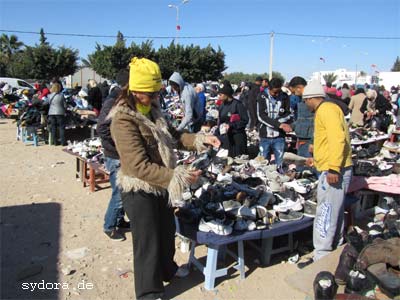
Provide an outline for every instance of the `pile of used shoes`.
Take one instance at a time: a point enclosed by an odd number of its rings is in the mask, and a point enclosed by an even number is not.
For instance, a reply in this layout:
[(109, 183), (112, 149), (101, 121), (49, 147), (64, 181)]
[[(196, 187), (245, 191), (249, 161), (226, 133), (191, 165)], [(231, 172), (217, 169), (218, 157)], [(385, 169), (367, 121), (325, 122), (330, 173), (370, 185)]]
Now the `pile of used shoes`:
[(90, 162), (96, 162), (103, 163), (104, 159), (103, 153), (102, 151), (101, 142), (100, 138), (96, 137), (98, 138), (94, 138), (86, 139), (81, 142), (73, 141), (75, 142), (68, 141), (68, 144), (66, 149), (72, 152), (77, 154), (83, 158), (87, 159)]
[(359, 145), (369, 143), (388, 138), (388, 135), (375, 129), (370, 129), (362, 127), (357, 127), (359, 128), (350, 128), (351, 144), (354, 145)]
[(352, 227), (345, 236), (347, 243), (342, 252), (335, 274), (336, 283), (340, 285), (345, 285), (345, 293), (366, 296), (370, 296), (374, 294), (375, 288), (377, 285), (381, 291), (389, 297), (393, 298), (400, 295), (400, 213), (399, 204), (392, 199), (387, 205), (387, 209), (376, 207), (372, 209), (375, 213), (371, 222), (367, 224), (367, 229), (363, 230), (357, 227)]
[(267, 228), (275, 222), (285, 222), (298, 220), (303, 218), (304, 214), (311, 217), (315, 216), (316, 205), (315, 198), (317, 181), (312, 172), (305, 170), (301, 172), (294, 170), (289, 170), (284, 174), (278, 172), (276, 165), (269, 165), (267, 160), (262, 157), (251, 159), (246, 155), (239, 156), (235, 158), (228, 157), (228, 151), (223, 149), (218, 151), (211, 149), (197, 155), (187, 152), (177, 152), (178, 164), (182, 164), (190, 168), (204, 170), (198, 182), (192, 185), (183, 195), (181, 204), (177, 215), (181, 222), (198, 226), (199, 231), (210, 232), (220, 235), (228, 235), (235, 231), (248, 231)]
[(355, 157), (353, 160), (353, 174), (357, 176), (363, 176), (367, 177), (376, 176), (387, 176), (393, 173), (400, 173), (400, 153), (392, 153), (387, 149), (383, 147), (381, 148), (374, 144), (370, 144), (366, 147), (357, 146), (353, 150)]

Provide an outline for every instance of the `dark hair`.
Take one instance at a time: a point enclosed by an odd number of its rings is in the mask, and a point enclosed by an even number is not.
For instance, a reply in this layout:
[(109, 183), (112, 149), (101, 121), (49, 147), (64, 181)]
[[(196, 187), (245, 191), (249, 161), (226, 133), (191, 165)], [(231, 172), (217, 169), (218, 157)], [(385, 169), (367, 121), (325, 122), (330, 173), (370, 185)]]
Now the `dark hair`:
[(122, 87), (129, 83), (129, 71), (126, 69), (122, 69), (117, 73), (116, 77), (116, 81), (118, 85)]
[(269, 83), (269, 88), (272, 89), (277, 88), (281, 88), (283, 84), (282, 80), (278, 78), (272, 78), (270, 82)]
[(326, 86), (330, 88), (331, 86), (332, 88), (332, 83), (331, 82), (327, 82), (326, 85)]
[(302, 77), (298, 76), (296, 76), (292, 78), (289, 83), (289, 87), (294, 87), (298, 85), (301, 85), (306, 86), (307, 84), (306, 80)]
[(349, 89), (349, 87), (347, 83), (344, 83), (342, 87), (343, 88)]
[(356, 92), (355, 90), (355, 95), (363, 93), (364, 94), (365, 94), (365, 90), (362, 88), (357, 88)]
[(114, 104), (114, 107), (120, 104), (125, 104), (135, 111), (136, 111), (135, 100), (135, 99), (132, 93), (129, 92), (129, 84), (126, 84), (126, 85), (122, 87), (121, 91)]

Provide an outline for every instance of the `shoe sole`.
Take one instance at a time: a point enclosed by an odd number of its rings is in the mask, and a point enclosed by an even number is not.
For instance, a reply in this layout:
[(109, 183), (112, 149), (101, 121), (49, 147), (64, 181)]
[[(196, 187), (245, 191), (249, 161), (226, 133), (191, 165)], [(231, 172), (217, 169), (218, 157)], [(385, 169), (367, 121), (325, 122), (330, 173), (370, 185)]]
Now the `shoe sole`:
[(313, 214), (303, 213), (304, 216), (312, 218), (315, 218), (315, 214)]

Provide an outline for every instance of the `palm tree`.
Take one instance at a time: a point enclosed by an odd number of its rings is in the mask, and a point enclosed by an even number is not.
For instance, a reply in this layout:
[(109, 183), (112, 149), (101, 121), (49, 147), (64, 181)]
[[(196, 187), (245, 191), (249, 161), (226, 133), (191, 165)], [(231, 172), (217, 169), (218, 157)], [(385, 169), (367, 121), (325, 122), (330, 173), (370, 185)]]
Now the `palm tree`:
[(323, 74), (323, 78), (327, 84), (329, 82), (331, 83), (335, 82), (337, 78), (337, 77), (338, 76), (333, 73), (328, 73), (324, 75)]
[(18, 41), (18, 37), (14, 35), (9, 36), (5, 34), (2, 34), (0, 38), (0, 45), (1, 53), (6, 56), (9, 60), (13, 54), (17, 53), (22, 51), (21, 47), (25, 46), (24, 45), (23, 42)]

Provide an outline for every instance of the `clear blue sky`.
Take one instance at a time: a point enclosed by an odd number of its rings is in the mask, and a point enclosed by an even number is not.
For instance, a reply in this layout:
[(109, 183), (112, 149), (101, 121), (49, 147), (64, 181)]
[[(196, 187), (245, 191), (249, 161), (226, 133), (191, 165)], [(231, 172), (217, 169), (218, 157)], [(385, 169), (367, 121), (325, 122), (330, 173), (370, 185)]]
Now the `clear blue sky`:
[[(196, 36), (223, 35), (276, 32), (322, 35), (400, 37), (400, 0), (340, 0), (334, 1), (320, 0), (191, 0), (179, 8), (181, 29), (180, 36)], [(176, 9), (168, 8), (168, 4), (180, 4), (182, 0), (50, 0), (0, 0), (0, 29), (31, 31), (39, 31), (42, 26), (46, 32), (116, 35), (118, 29), (126, 36), (176, 36)], [(276, 35), (275, 39), (273, 71), (279, 71), (288, 79), (295, 75), (301, 75), (308, 78), (314, 71), (342, 68), (354, 70), (357, 64), (359, 70), (372, 74), (371, 64), (375, 64), (380, 71), (389, 71), (400, 52), (400, 40), (373, 40), (300, 37)], [(260, 73), (268, 71), (269, 61), (269, 36), (252, 36), (254, 37), (226, 38), (179, 39), (179, 43), (199, 45), (203, 47), (210, 43), (214, 48), (220, 46), (226, 55), (227, 72), (241, 71), (248, 73)], [(85, 58), (94, 50), (96, 42), (109, 45), (115, 42), (115, 38), (101, 38), (48, 36), (48, 41), (55, 46), (63, 45), (78, 49), (81, 57)], [(26, 44), (31, 45), (38, 42), (39, 35), (15, 34)], [(168, 45), (172, 39), (154, 39), (154, 45), (156, 49), (161, 45)], [(128, 43), (133, 42), (140, 43), (144, 39), (127, 39)], [(325, 58), (325, 63), (321, 62), (320, 57)]]

